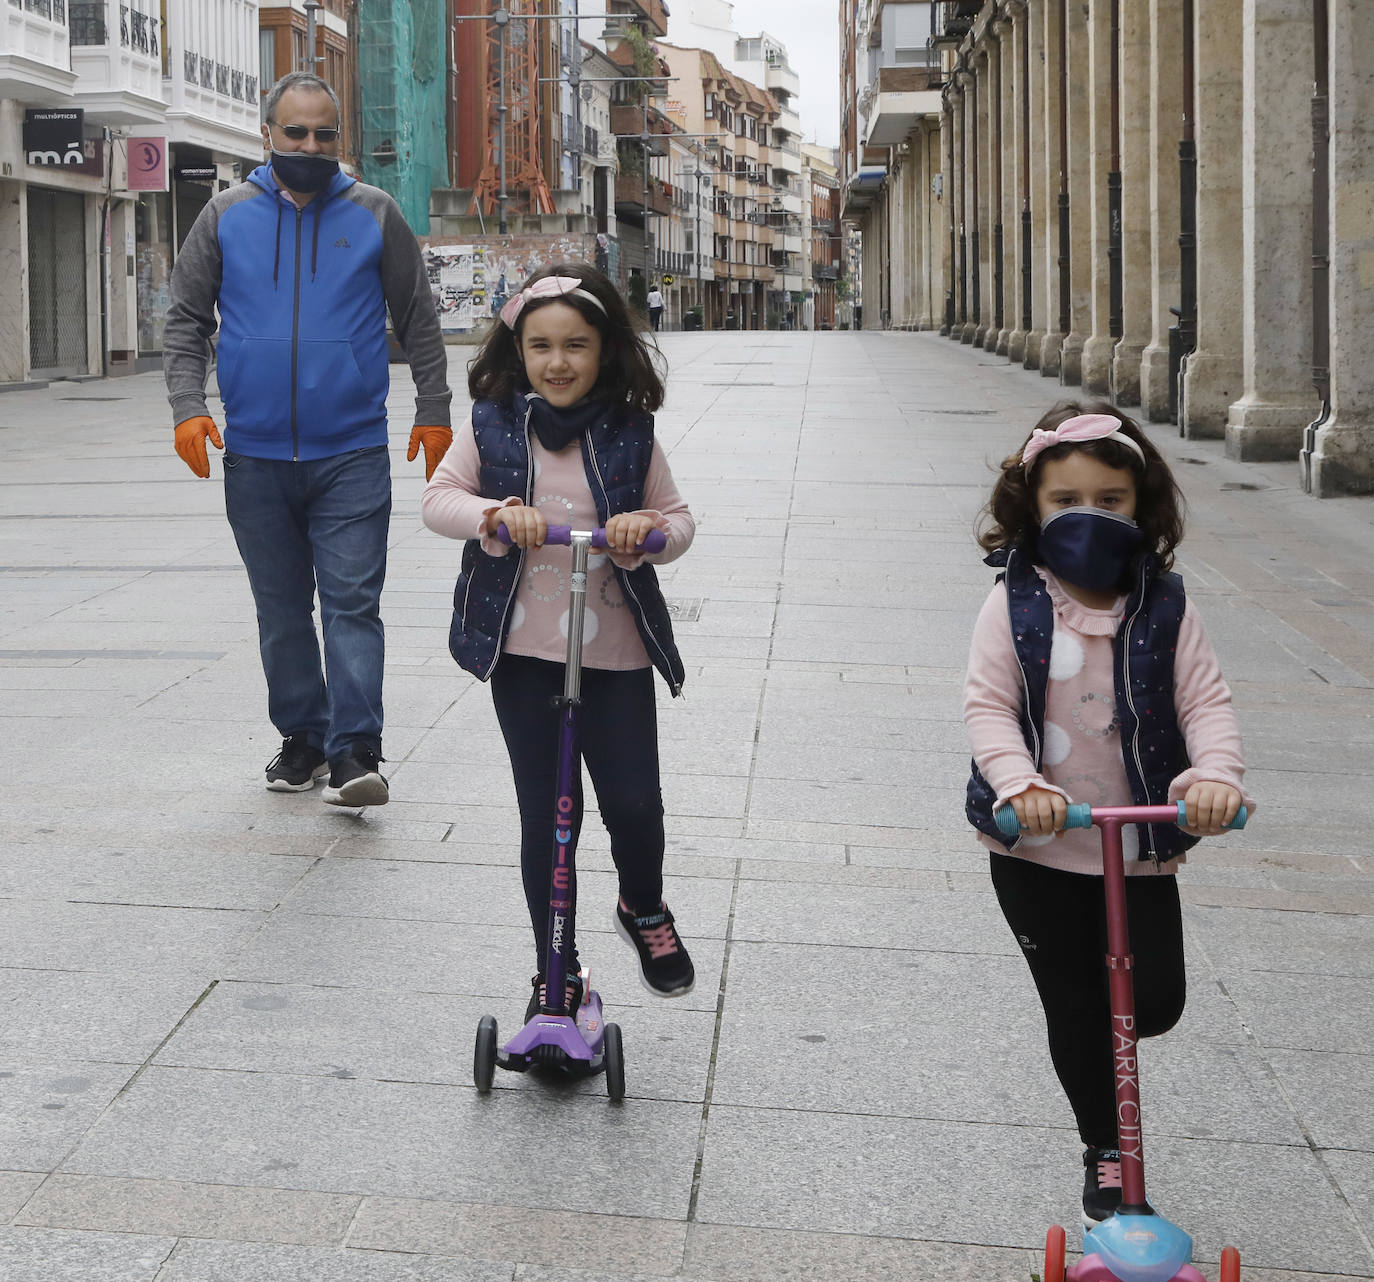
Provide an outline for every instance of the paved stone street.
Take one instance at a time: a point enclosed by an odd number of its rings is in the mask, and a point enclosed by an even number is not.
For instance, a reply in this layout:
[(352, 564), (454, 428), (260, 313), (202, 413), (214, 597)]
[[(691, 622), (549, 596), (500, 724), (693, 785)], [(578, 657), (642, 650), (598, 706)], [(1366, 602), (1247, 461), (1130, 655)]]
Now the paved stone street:
[[(582, 951), (625, 1038), (629, 1099), (611, 1106), (599, 1079), (568, 1089), (504, 1073), (485, 1099), (471, 1085), (473, 1030), (484, 1011), (517, 1028), (533, 962), (518, 874), (515, 797), (488, 694), (449, 659), (445, 639), (459, 547), (422, 528), (422, 468), (404, 460), (412, 393), (404, 366), (392, 368), (394, 512), (386, 598), (388, 807), (355, 813), (261, 787), (279, 741), (267, 720), (251, 601), (223, 513), (220, 460), (202, 483), (175, 457), (160, 374), (0, 395), (0, 715), (9, 781), (0, 798), (0, 1278), (8, 1282), (859, 1282), (1031, 1282), (1049, 1224), (1065, 1223), (1076, 1248), (1081, 1149), (1051, 1071), (1033, 990), (962, 814), (967, 755), (958, 702), (969, 628), (991, 581), (970, 534), (991, 470), (1062, 390), (1047, 379), (927, 333), (663, 335), (672, 375), (660, 432), (699, 523), (695, 547), (664, 574), (690, 676), (684, 701), (660, 697), (671, 902), (698, 964), (697, 990), (674, 1003), (649, 998), (609, 925), (614, 889), (604, 834), (590, 821), (581, 852)], [(1208, 1276), (1228, 1241), (1261, 1282), (1374, 1275), (1374, 863), (1367, 837), (1374, 708), (1374, 502), (1303, 497), (1293, 464), (1241, 465), (1163, 425), (1150, 428), (1192, 503), (1180, 565), (1234, 687), (1260, 810), (1248, 831), (1203, 844), (1183, 874), (1191, 1001), (1182, 1025), (1143, 1053), (1150, 1192), (1159, 1209), (1191, 1232)], [(454, 384), (470, 351), (450, 348)]]

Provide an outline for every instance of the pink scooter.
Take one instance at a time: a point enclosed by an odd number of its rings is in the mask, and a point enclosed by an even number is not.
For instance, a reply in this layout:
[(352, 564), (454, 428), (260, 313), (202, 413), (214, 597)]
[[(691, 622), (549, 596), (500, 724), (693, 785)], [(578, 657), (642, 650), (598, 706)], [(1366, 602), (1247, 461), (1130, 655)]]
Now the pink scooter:
[[(1113, 1036), (1119, 1146), (1121, 1154), (1123, 1197), (1119, 1211), (1084, 1234), (1082, 1260), (1065, 1270), (1066, 1234), (1062, 1226), (1054, 1225), (1047, 1232), (1043, 1282), (1207, 1282), (1192, 1264), (1192, 1239), (1186, 1232), (1154, 1212), (1146, 1200), (1134, 997), (1121, 836), (1124, 823), (1186, 823), (1186, 805), (1179, 803), (1153, 806), (1090, 807), (1086, 804), (1069, 804), (1065, 828), (1098, 827), (1101, 833), (1108, 942), (1107, 964)], [(1219, 1282), (1240, 1282), (1240, 1256), (1230, 1245), (1221, 1254)], [(995, 813), (999, 829), (1010, 838), (1020, 829), (1014, 809), (1008, 804)], [(1248, 818), (1243, 806), (1229, 827), (1241, 829)]]

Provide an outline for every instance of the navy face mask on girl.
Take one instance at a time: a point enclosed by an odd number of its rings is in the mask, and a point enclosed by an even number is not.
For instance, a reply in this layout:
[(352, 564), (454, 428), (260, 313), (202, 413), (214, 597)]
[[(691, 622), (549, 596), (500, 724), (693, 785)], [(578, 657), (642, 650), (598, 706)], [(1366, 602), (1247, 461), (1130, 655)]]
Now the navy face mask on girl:
[(1054, 512), (1042, 522), (1038, 541), (1040, 561), (1063, 581), (1092, 591), (1106, 592), (1120, 585), (1144, 539), (1144, 534), (1132, 519), (1097, 508), (1078, 506)]
[(273, 149), (271, 153), (271, 167), (283, 186), (291, 191), (306, 193), (319, 193), (327, 188), (340, 169), (337, 157), (301, 152), (283, 152)]

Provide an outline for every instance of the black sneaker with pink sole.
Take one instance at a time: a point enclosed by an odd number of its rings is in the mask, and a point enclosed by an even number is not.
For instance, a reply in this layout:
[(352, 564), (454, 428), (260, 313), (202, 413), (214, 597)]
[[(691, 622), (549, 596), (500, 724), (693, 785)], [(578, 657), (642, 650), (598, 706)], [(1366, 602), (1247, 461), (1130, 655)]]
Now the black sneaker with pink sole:
[(642, 916), (633, 913), (620, 901), (613, 916), (616, 932), (636, 951), (641, 980), (645, 988), (657, 996), (672, 997), (689, 993), (694, 986), (695, 974), (693, 963), (675, 927), (673, 914), (662, 902), (657, 911)]
[(1118, 1150), (1089, 1146), (1084, 1150), (1083, 1159), (1085, 1174), (1082, 1202), (1084, 1227), (1089, 1228), (1108, 1219), (1118, 1211), (1122, 1202), (1121, 1154)]

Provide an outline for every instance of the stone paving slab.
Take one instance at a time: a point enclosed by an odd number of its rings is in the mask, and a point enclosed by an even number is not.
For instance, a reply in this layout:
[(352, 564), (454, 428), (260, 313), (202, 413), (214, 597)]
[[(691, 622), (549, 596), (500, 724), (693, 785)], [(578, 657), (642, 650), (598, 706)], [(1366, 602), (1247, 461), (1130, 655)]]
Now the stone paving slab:
[[(671, 899), (699, 967), (696, 991), (670, 1004), (646, 994), (606, 915), (614, 893), (606, 836), (590, 811), (581, 849), (582, 948), (626, 1040), (629, 1100), (612, 1107), (599, 1079), (568, 1087), (505, 1073), (485, 1100), (471, 1089), (472, 1028), (481, 1012), (515, 1027), (532, 966), (516, 864), (517, 816), (488, 692), (454, 666), (445, 643), (458, 548), (422, 528), (419, 468), (403, 460), (412, 388), (404, 365), (393, 368), (393, 531), (387, 592), (390, 807), (366, 814), (263, 791), (260, 772), (280, 742), (265, 719), (251, 600), (224, 524), (220, 481), (194, 482), (170, 451), (159, 375), (100, 384), (123, 403), (78, 405), (64, 384), (0, 399), (0, 721), (9, 733), (11, 785), (0, 802), (0, 1271), (31, 1282), (630, 1282), (1029, 1281), (1050, 1221), (1075, 1219), (1080, 1151), (1051, 1075), (1034, 996), (961, 813), (967, 754), (958, 701), (969, 631), (993, 580), (970, 536), (996, 464), (1065, 388), (929, 334), (662, 336), (673, 371), (658, 430), (699, 522), (695, 548), (662, 575), (668, 598), (701, 611), (678, 629), (689, 677), (685, 700), (660, 700)], [(1142, 1050), (1152, 1197), (1194, 1234), (1205, 1274), (1227, 1240), (1242, 1248), (1247, 1282), (1374, 1278), (1371, 1109), (1374, 862), (1366, 847), (1360, 750), (1374, 742), (1374, 503), (1305, 499), (1290, 464), (1243, 465), (1160, 424), (1146, 429), (1177, 470), (1192, 511), (1178, 566), (1221, 654), (1246, 736), (1259, 812), (1250, 830), (1200, 847), (1182, 876), (1191, 999), (1177, 1029)], [(72, 447), (59, 464), (49, 446), (59, 420)]]

